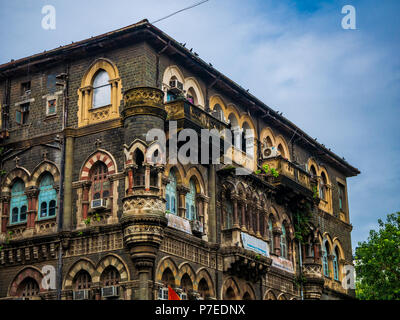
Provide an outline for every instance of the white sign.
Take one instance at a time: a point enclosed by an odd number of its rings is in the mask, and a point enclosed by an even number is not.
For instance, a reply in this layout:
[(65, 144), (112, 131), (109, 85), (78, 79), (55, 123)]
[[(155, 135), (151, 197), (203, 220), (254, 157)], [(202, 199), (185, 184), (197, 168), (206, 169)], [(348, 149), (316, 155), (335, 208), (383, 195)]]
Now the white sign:
[(189, 220), (182, 218), (173, 214), (166, 214), (166, 216), (168, 220), (168, 226), (175, 229), (182, 231), (189, 234), (192, 234), (191, 226)]
[(287, 272), (294, 273), (293, 265), (291, 261), (280, 257), (272, 256), (272, 266)]
[(243, 246), (245, 249), (253, 251), (258, 253), (264, 256), (269, 257), (268, 246), (267, 242), (266, 242), (255, 237), (254, 237), (242, 232), (241, 235)]

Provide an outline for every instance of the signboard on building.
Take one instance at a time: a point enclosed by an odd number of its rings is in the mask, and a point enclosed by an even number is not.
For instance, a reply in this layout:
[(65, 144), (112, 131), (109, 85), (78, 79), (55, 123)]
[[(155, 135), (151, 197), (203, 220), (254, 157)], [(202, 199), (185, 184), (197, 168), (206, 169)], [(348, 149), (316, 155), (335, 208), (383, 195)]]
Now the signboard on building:
[(280, 257), (272, 256), (271, 255), (272, 261), (272, 266), (287, 272), (294, 273), (293, 265), (291, 261)]
[(267, 242), (266, 242), (255, 237), (254, 237), (242, 232), (241, 235), (242, 242), (245, 249), (253, 251), (267, 257), (269, 257), (268, 245)]
[(189, 234), (192, 234), (191, 226), (189, 220), (182, 218), (173, 214), (166, 214), (166, 216), (168, 220), (168, 226), (175, 229), (182, 231)]

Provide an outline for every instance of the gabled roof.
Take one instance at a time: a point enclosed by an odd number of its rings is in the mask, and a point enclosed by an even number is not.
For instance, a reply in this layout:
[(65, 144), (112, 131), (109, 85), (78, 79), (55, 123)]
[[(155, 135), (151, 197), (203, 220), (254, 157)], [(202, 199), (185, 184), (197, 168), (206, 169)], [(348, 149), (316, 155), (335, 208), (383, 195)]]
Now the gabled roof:
[(215, 69), (210, 65), (172, 38), (150, 23), (145, 19), (135, 24), (80, 41), (76, 42), (47, 51), (0, 65), (0, 78), (7, 78), (27, 67), (39, 66), (46, 64), (72, 58), (76, 55), (88, 53), (93, 48), (104, 47), (108, 41), (112, 45), (121, 41), (132, 40), (134, 35), (136, 41), (141, 40), (151, 40), (153, 45), (163, 48), (159, 53), (168, 51), (173, 52), (193, 66), (195, 65), (205, 76), (212, 80), (213, 85), (219, 84), (242, 100), (246, 101), (248, 106), (254, 111), (260, 112), (261, 118), (267, 118), (293, 135), (297, 142), (303, 144), (312, 149), (315, 154), (325, 159), (334, 165), (340, 168), (346, 176), (354, 176), (360, 173), (358, 169), (352, 166), (323, 145), (319, 143), (290, 121), (275, 111), (250, 93), (242, 87)]

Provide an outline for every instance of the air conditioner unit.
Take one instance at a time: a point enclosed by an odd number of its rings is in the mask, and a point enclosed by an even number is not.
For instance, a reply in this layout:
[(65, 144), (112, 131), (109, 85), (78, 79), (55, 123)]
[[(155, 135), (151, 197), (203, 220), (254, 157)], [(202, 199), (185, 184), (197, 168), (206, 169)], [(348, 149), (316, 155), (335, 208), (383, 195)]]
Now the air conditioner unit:
[(170, 90), (171, 91), (176, 94), (178, 94), (182, 92), (183, 90), (183, 84), (177, 80), (171, 80), (169, 84)]
[(27, 96), (31, 94), (31, 90), (26, 90), (25, 93), (26, 97)]
[(168, 300), (168, 288), (164, 287), (160, 288), (159, 287), (158, 296), (158, 300)]
[(192, 231), (195, 232), (203, 234), (204, 230), (204, 227), (202, 222), (198, 220), (193, 220), (192, 222), (191, 220)]
[(280, 155), (280, 152), (275, 148), (277, 147), (265, 147), (267, 148), (263, 148), (262, 153), (263, 159), (266, 159), (276, 157)]
[(110, 287), (105, 287), (101, 289), (101, 293), (103, 298), (119, 297), (119, 287), (117, 286), (108, 286)]
[(95, 199), (97, 200), (92, 200), (91, 203), (91, 208), (94, 209), (102, 209), (100, 208), (105, 209), (107, 204), (107, 203), (106, 199)]
[(73, 300), (89, 300), (89, 290), (79, 290), (77, 291), (73, 291)]

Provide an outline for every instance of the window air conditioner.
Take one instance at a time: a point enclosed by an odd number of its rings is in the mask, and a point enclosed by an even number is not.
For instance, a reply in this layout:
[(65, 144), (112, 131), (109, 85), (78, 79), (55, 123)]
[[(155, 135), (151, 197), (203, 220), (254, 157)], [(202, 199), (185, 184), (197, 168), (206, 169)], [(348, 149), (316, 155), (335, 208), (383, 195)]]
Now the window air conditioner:
[(276, 157), (280, 155), (280, 152), (275, 148), (277, 147), (266, 147), (265, 149), (264, 147), (262, 151), (263, 159), (266, 159)]
[(192, 230), (194, 232), (195, 232), (203, 234), (204, 231), (203, 224), (201, 221), (197, 220), (193, 220), (192, 222), (191, 220)]
[(91, 203), (91, 208), (94, 209), (98, 209), (102, 208), (105, 209), (106, 207), (106, 199), (95, 199), (97, 200), (92, 200)]
[(89, 300), (89, 290), (85, 289), (87, 290), (82, 290), (74, 291), (73, 294), (73, 300)]
[(183, 84), (177, 80), (171, 80), (169, 84), (170, 90), (171, 91), (175, 94), (178, 94), (182, 92), (183, 90)]
[(102, 297), (105, 298), (118, 297), (119, 295), (119, 287), (117, 286), (110, 286), (108, 287), (103, 287), (101, 290)]

